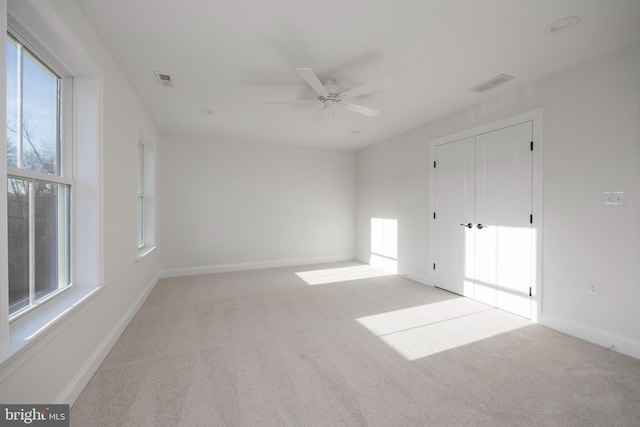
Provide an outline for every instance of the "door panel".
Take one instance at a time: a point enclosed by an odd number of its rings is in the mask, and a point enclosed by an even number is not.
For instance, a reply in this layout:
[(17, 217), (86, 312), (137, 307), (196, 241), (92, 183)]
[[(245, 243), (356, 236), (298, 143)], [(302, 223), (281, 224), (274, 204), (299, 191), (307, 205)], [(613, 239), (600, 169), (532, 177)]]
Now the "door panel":
[[(436, 263), (435, 277), (436, 285), (448, 290), (526, 317), (531, 318), (531, 299), (528, 288), (532, 285), (532, 228), (529, 218), (532, 206), (532, 153), (530, 149), (532, 134), (532, 123), (528, 122), (469, 138), (437, 146), (435, 150), (437, 166), (435, 173), (436, 204), (435, 249), (434, 259)], [(474, 224), (472, 229), (461, 226), (469, 223)]]
[(532, 133), (532, 124), (529, 122), (476, 136), (476, 222), (489, 228), (475, 229), (475, 296), (477, 300), (515, 313), (530, 318), (531, 299), (529, 295), (532, 273), (532, 228), (530, 223), (532, 187), (532, 154), (530, 148)]
[(532, 156), (530, 146), (532, 135), (532, 122), (528, 122), (476, 136), (476, 218), (478, 222), (484, 224), (487, 220), (498, 221), (503, 225), (510, 224), (516, 226), (528, 225), (531, 211), (531, 198)]
[(474, 212), (475, 184), (475, 138), (468, 138), (436, 147), (436, 200), (437, 226), (435, 232), (435, 242), (436, 284), (444, 289), (466, 296), (473, 296), (473, 283), (468, 279), (473, 277), (473, 257), (473, 230), (459, 225), (473, 222)]
[[(518, 200), (518, 186), (519, 147), (510, 139), (500, 139), (496, 141), (489, 140), (485, 143), (479, 143), (484, 139), (478, 138), (476, 163), (478, 180), (476, 184), (478, 197), (476, 207), (476, 214), (481, 217), (485, 216), (493, 219), (512, 220), (518, 217), (518, 205), (513, 202)], [(490, 139), (492, 134), (485, 135)]]

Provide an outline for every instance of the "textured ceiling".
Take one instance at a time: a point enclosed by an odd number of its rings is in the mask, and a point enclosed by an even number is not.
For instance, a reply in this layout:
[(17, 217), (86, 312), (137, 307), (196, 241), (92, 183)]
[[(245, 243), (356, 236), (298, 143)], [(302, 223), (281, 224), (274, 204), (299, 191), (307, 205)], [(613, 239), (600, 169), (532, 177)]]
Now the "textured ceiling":
[[(342, 149), (357, 149), (398, 134), (566, 68), (640, 40), (640, 0), (475, 0), (340, 0), (310, 1), (296, 0), (180, 0), (77, 0), (136, 92), (162, 131), (232, 140), (279, 143)], [(373, 119), (341, 108), (317, 122), (311, 121), (321, 104), (295, 105), (272, 105), (265, 102), (307, 99), (314, 99), (314, 92), (293, 69), (300, 67), (312, 68), (322, 80), (333, 78), (344, 90), (384, 77), (391, 77), (394, 86), (351, 100), (355, 103), (382, 111)], [(580, 16), (581, 22), (574, 30), (554, 36), (546, 35), (544, 29), (555, 20), (568, 16)], [(480, 95), (468, 89), (502, 72), (517, 77), (512, 81)], [(175, 86), (168, 88), (157, 85), (154, 70), (171, 75)], [(213, 110), (213, 114), (201, 114), (201, 109)]]

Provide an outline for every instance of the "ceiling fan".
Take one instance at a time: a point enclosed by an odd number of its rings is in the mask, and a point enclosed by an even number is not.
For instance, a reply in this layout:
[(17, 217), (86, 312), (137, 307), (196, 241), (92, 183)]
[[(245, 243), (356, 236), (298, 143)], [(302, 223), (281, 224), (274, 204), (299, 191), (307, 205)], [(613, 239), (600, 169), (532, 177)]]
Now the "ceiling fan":
[(317, 94), (317, 98), (312, 100), (290, 101), (278, 101), (266, 102), (269, 104), (307, 104), (321, 102), (321, 107), (315, 115), (313, 121), (319, 120), (325, 111), (330, 110), (335, 116), (335, 105), (351, 111), (371, 117), (378, 115), (380, 111), (375, 109), (355, 104), (344, 102), (346, 100), (367, 94), (371, 92), (391, 86), (392, 82), (389, 78), (383, 78), (345, 91), (336, 84), (335, 80), (329, 79), (322, 83), (314, 72), (309, 68), (296, 68), (295, 70)]

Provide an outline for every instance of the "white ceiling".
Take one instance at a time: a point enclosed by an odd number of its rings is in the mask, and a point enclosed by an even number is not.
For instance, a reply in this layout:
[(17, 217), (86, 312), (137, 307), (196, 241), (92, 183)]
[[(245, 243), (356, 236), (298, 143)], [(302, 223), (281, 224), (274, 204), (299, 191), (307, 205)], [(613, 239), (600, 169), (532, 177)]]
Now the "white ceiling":
[[(566, 68), (640, 40), (640, 0), (342, 0), (307, 1), (303, 0), (77, 0), (133, 87), (162, 131), (234, 140), (294, 144), (327, 148), (356, 149), (388, 138)], [(314, 92), (293, 70), (299, 67), (313, 68), (322, 81), (331, 77), (345, 90), (387, 76), (395, 82), (393, 86), (350, 101), (383, 111), (374, 119), (341, 109), (319, 122), (310, 121), (320, 105), (267, 105), (267, 101), (314, 99)], [(559, 18), (577, 15), (582, 21), (574, 30), (550, 37), (543, 29)], [(511, 74), (516, 79), (481, 95), (467, 89), (501, 73)], [(166, 88), (158, 85), (153, 71), (170, 74), (176, 87)], [(214, 110), (214, 115), (200, 114), (200, 109)]]

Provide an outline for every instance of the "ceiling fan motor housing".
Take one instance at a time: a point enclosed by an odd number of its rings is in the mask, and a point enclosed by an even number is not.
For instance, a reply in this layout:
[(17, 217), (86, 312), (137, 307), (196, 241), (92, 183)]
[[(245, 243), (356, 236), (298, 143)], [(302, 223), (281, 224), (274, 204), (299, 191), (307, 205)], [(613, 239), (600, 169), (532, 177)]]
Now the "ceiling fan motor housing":
[(340, 95), (343, 91), (341, 87), (337, 86), (335, 80), (331, 79), (327, 79), (324, 83), (324, 86), (328, 94), (327, 96), (319, 95), (320, 101), (325, 102), (329, 101), (332, 102), (338, 102), (340, 99)]

